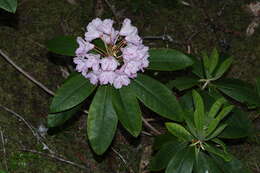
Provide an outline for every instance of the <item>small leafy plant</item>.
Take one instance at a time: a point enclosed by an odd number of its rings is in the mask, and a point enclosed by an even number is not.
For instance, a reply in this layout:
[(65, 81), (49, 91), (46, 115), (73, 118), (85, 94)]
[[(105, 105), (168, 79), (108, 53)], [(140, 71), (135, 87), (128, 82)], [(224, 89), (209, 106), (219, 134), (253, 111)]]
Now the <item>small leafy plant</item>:
[(142, 129), (142, 116), (138, 100), (139, 100), (146, 106), (159, 115), (168, 119), (180, 122), (183, 121), (183, 111), (177, 99), (167, 87), (158, 81), (144, 74), (136, 73), (142, 71), (146, 68), (153, 70), (173, 71), (183, 69), (192, 65), (193, 61), (189, 57), (182, 53), (171, 49), (150, 49), (142, 44), (142, 40), (138, 35), (136, 27), (132, 26), (129, 19), (124, 20), (121, 30), (118, 31), (112, 27), (113, 21), (109, 19), (102, 20), (97, 18), (92, 21), (87, 27), (87, 31), (84, 39), (80, 37), (76, 38), (64, 36), (55, 38), (47, 43), (49, 50), (55, 53), (70, 56), (76, 56), (73, 60), (76, 65), (76, 71), (69, 76), (58, 90), (55, 95), (50, 106), (50, 113), (48, 116), (48, 127), (55, 127), (61, 125), (73, 116), (81, 107), (89, 96), (93, 93), (94, 97), (89, 108), (87, 124), (87, 129), (88, 139), (94, 151), (99, 155), (104, 153), (112, 142), (119, 121), (123, 126), (132, 136), (137, 137), (140, 133)]
[(224, 120), (234, 110), (234, 106), (229, 104), (222, 96), (213, 103), (208, 111), (207, 110), (201, 96), (197, 91), (193, 90), (192, 93), (194, 110), (192, 109), (187, 109), (184, 116), (185, 124), (180, 124), (171, 122), (167, 122), (165, 125), (170, 133), (162, 136), (157, 137), (155, 144), (155, 149), (159, 150), (151, 161), (150, 168), (152, 171), (156, 171), (164, 169), (166, 173), (171, 173), (175, 172), (182, 173), (203, 173), (208, 172), (213, 173), (217, 172), (230, 173), (241, 172), (245, 173), (250, 172), (237, 159), (228, 152), (225, 144), (221, 139), (221, 134), (228, 125)]
[(214, 49), (209, 57), (206, 53), (201, 54), (203, 59), (199, 60), (195, 58), (193, 59), (194, 63), (192, 67), (192, 75), (183, 77), (178, 77), (174, 80), (169, 83), (169, 86), (176, 88), (181, 91), (189, 89), (195, 86), (197, 86), (204, 90), (211, 92), (215, 92), (220, 93), (233, 99), (237, 101), (247, 105), (248, 108), (253, 109), (260, 105), (260, 99), (257, 93), (255, 87), (245, 82), (238, 79), (230, 78), (224, 78), (224, 74), (228, 71), (232, 63), (232, 57), (228, 57), (220, 56), (216, 49)]

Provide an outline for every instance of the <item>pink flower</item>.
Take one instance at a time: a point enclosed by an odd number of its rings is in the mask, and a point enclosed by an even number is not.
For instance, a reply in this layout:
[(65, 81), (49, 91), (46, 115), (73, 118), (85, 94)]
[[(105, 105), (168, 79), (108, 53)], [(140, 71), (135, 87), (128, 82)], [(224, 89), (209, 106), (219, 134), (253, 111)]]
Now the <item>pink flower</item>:
[(128, 60), (136, 59), (138, 55), (138, 47), (134, 45), (130, 45), (126, 46), (127, 47), (121, 49), (121, 50), (123, 54), (124, 60), (130, 61)]
[(106, 19), (101, 23), (103, 24), (98, 25), (97, 28), (98, 30), (108, 35), (110, 35), (111, 34), (113, 29), (113, 25), (114, 21), (110, 19)]
[(99, 77), (100, 84), (104, 85), (105, 84), (109, 84), (107, 83), (112, 84), (113, 84), (114, 79), (116, 76), (115, 72), (111, 71), (105, 71), (101, 72), (101, 73)]
[(117, 89), (118, 89), (122, 87), (122, 86), (126, 86), (130, 84), (130, 80), (127, 75), (119, 75), (114, 79), (113, 86)]
[(142, 44), (142, 39), (136, 34), (131, 34), (125, 37), (125, 39), (126, 41), (133, 44), (138, 46), (138, 45)]
[(86, 64), (88, 67), (88, 68), (92, 68), (94, 72), (95, 71), (98, 71), (100, 67), (99, 62), (100, 64), (100, 55), (98, 54), (88, 54), (86, 55), (87, 59)]
[(77, 56), (85, 56), (88, 52), (89, 51), (93, 49), (94, 47), (94, 45), (90, 43), (85, 41), (85, 40), (80, 37), (77, 37), (77, 43), (79, 44), (79, 48), (77, 48), (76, 52), (75, 52)]
[(73, 60), (73, 61), (76, 65), (76, 71), (80, 72), (84, 74), (86, 74), (88, 70), (88, 66), (86, 64), (86, 59), (82, 57), (75, 57)]
[(130, 76), (131, 75), (137, 73), (137, 72), (140, 68), (141, 64), (141, 62), (137, 61), (131, 61), (125, 64), (124, 72), (128, 75)]
[[(139, 37), (137, 28), (132, 25), (130, 19), (125, 19), (122, 26), (120, 31), (114, 30), (113, 25), (114, 21), (110, 19), (103, 20), (96, 18), (88, 24), (87, 28), (87, 32), (85, 34), (85, 40), (81, 38), (77, 38), (77, 42), (79, 43), (79, 47), (76, 51), (77, 56), (73, 60), (76, 65), (76, 71), (80, 72), (85, 77), (90, 80), (91, 83), (95, 85), (99, 83), (101, 85), (105, 85), (109, 84), (113, 86), (118, 89), (124, 86), (129, 85), (132, 79), (137, 77), (137, 71), (144, 71), (144, 68), (147, 68), (149, 64), (149, 60), (148, 59), (149, 55), (148, 50), (150, 49), (142, 44), (142, 39)], [(90, 44), (95, 39), (102, 40), (104, 44), (100, 45), (97, 41), (97, 45)], [(98, 54), (88, 53), (92, 49)]]
[(87, 27), (87, 31), (96, 31), (98, 26), (102, 24), (102, 20), (99, 18), (95, 18), (97, 19), (94, 19), (89, 23)]
[(133, 33), (137, 33), (137, 28), (131, 25), (131, 20), (129, 19), (125, 19), (123, 22), (122, 28), (121, 29), (119, 33), (119, 34), (123, 36), (127, 36)]
[(114, 58), (111, 56), (107, 57), (106, 57), (102, 59), (100, 63), (101, 63), (101, 66), (102, 70), (111, 70), (109, 71), (113, 70), (116, 70), (118, 65), (119, 65), (118, 61)]
[(100, 72), (89, 72), (88, 74), (84, 75), (86, 78), (90, 79), (90, 83), (94, 84), (95, 86), (97, 84), (99, 80), (98, 81)]

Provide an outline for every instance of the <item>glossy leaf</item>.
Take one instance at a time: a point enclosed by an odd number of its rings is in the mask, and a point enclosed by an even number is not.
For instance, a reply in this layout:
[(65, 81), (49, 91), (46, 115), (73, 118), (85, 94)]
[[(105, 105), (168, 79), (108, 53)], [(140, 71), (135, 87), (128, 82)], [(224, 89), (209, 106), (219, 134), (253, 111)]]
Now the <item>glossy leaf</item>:
[(192, 65), (193, 63), (193, 62), (190, 57), (189, 57), (186, 55), (185, 54), (173, 49), (150, 49), (149, 52), (150, 56), (149, 59), (150, 63), (148, 68), (154, 70), (169, 71), (180, 70)]
[(216, 71), (216, 72), (214, 76), (215, 81), (217, 79), (218, 79), (223, 76), (224, 73), (228, 70), (231, 65), (233, 61), (233, 59), (231, 58), (226, 58), (228, 59), (224, 60), (224, 62), (220, 65)]
[(230, 154), (223, 151), (215, 147), (210, 145), (210, 144), (205, 143), (204, 146), (207, 151), (218, 156), (222, 158), (226, 161), (227, 161), (227, 162), (232, 160), (232, 158)]
[(249, 136), (252, 132), (252, 124), (248, 117), (248, 113), (244, 112), (241, 110), (237, 108), (235, 108), (231, 114), (231, 115), (227, 117), (227, 119), (222, 122), (228, 124), (228, 125), (224, 130), (218, 137), (230, 139), (241, 138)]
[(17, 0), (0, 0), (0, 8), (1, 8), (9, 12), (14, 13), (15, 13), (17, 6)]
[(166, 169), (165, 173), (190, 173), (192, 172), (195, 159), (195, 154), (194, 147), (186, 147), (183, 149), (178, 151), (173, 157), (169, 163)]
[(177, 121), (182, 121), (183, 117), (182, 118), (183, 114), (182, 109), (179, 103), (173, 95), (171, 91), (164, 85), (158, 81), (155, 80), (145, 75), (139, 74), (138, 73), (138, 77), (131, 82), (130, 87), (140, 101), (144, 103), (144, 105), (160, 115), (166, 118)]
[(50, 107), (50, 111), (51, 113), (60, 112), (67, 110), (79, 104), (83, 101), (94, 91), (95, 87), (95, 86), (90, 83), (89, 80), (84, 77), (81, 74), (77, 73), (71, 75), (58, 90), (55, 95), (53, 99)]
[(214, 82), (214, 84), (220, 91), (238, 101), (242, 103), (246, 103), (249, 106), (256, 106), (260, 104), (260, 99), (254, 89), (254, 87), (238, 79), (222, 79), (224, 80)]
[(199, 152), (197, 157), (196, 159), (196, 163), (195, 167), (196, 173), (225, 173), (221, 171), (218, 167), (216, 163), (206, 154), (202, 152)]
[(194, 63), (192, 66), (192, 73), (199, 77), (199, 78), (203, 79), (205, 78), (203, 68), (203, 62), (202, 64), (201, 60), (199, 60), (196, 58), (191, 56), (192, 59)]
[(60, 37), (56, 37), (48, 41), (47, 40), (46, 46), (48, 49), (50, 51), (57, 54), (68, 56), (75, 56), (75, 52), (76, 50), (79, 46), (77, 42), (75, 37), (69, 36), (58, 36)]
[(162, 146), (162, 147), (156, 154), (152, 159), (149, 166), (151, 171), (158, 171), (166, 168), (168, 164), (171, 159), (179, 150), (183, 149), (186, 145), (186, 144), (175, 141), (173, 141), (171, 142), (166, 144)]
[(171, 134), (184, 141), (192, 141), (194, 138), (184, 127), (176, 123), (165, 123), (166, 127)]
[(206, 140), (210, 140), (218, 136), (228, 125), (229, 124), (223, 124), (219, 125), (217, 129), (211, 133), (209, 133), (210, 137), (209, 135)]
[(90, 106), (87, 123), (87, 128), (88, 138), (90, 142), (92, 148), (95, 152), (96, 154), (100, 155), (104, 153), (110, 145), (113, 139), (117, 126), (118, 119), (115, 111), (112, 104), (112, 88), (108, 86), (100, 86)]
[(211, 121), (208, 128), (206, 132), (206, 136), (210, 135), (216, 128), (219, 124), (221, 120), (225, 118), (232, 110), (234, 107), (235, 106), (232, 105), (228, 106), (222, 109), (215, 119)]
[(136, 137), (140, 134), (142, 127), (141, 111), (137, 100), (132, 90), (128, 87), (122, 87), (122, 88), (118, 90), (114, 89), (113, 96), (113, 104), (119, 120), (126, 130), (132, 135)]
[(191, 88), (199, 84), (198, 78), (188, 77), (179, 77), (172, 81), (172, 86), (176, 88), (181, 91), (187, 89)]
[(222, 97), (223, 98), (220, 98), (214, 103), (210, 109), (209, 113), (208, 114), (209, 117), (214, 118), (215, 118), (215, 117), (220, 110), (223, 105), (226, 101), (226, 99)]
[(218, 52), (216, 48), (214, 48), (211, 54), (209, 61), (210, 61), (209, 68), (209, 73), (212, 74), (216, 68), (218, 64), (219, 60), (219, 56)]
[(199, 93), (195, 90), (193, 90), (192, 93), (194, 103), (195, 107), (194, 118), (194, 122), (197, 129), (201, 132), (202, 132), (205, 121), (205, 110), (203, 100)]
[(230, 155), (231, 157), (231, 161), (227, 162), (225, 161), (220, 157), (214, 156), (216, 155), (211, 155), (211, 158), (213, 158), (215, 162), (222, 171), (224, 173), (251, 173), (251, 171), (246, 168), (241, 161), (240, 161), (234, 157), (235, 156)]
[(157, 136), (155, 136), (154, 140), (153, 149), (156, 150), (160, 149), (162, 146), (173, 141), (177, 141), (177, 138), (170, 133), (168, 132), (165, 133)]
[(202, 52), (202, 57), (203, 67), (206, 78), (210, 78), (209, 67), (210, 69), (210, 61), (208, 56), (206, 52)]
[(55, 127), (59, 126), (63, 124), (79, 111), (82, 105), (80, 104), (70, 109), (63, 112), (61, 112), (49, 114), (48, 115), (47, 121), (48, 127)]

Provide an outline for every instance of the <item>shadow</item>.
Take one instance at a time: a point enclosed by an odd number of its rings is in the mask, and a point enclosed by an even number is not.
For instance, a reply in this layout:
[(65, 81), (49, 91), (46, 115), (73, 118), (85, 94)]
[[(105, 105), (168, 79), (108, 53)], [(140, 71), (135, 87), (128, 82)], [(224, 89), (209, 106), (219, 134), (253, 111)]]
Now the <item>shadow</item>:
[(12, 27), (10, 28), (18, 29), (19, 19), (19, 15), (18, 13), (12, 14), (14, 13), (10, 13), (4, 10), (0, 9), (0, 27), (3, 26)]

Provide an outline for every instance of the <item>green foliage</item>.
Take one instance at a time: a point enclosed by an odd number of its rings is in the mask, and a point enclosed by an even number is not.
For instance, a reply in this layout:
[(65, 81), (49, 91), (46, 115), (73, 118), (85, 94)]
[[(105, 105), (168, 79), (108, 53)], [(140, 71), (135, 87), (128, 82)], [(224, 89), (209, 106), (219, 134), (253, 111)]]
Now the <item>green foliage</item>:
[(146, 106), (155, 112), (159, 114), (159, 115), (169, 119), (177, 121), (181, 121), (183, 120), (182, 115), (182, 109), (175, 97), (174, 97), (169, 89), (158, 81), (155, 80), (145, 75), (143, 75), (139, 74), (137, 78), (133, 80), (129, 87), (132, 89), (138, 99)]
[(78, 73), (74, 73), (76, 74), (71, 74), (71, 75), (58, 90), (55, 95), (52, 101), (50, 108), (50, 112), (53, 113), (65, 111), (72, 108), (77, 105), (84, 101), (94, 90), (95, 86), (90, 83), (87, 79), (80, 74)]
[(150, 56), (149, 59), (150, 63), (148, 68), (154, 70), (167, 71), (171, 71), (180, 70), (192, 65), (193, 63), (193, 61), (186, 55), (185, 54), (175, 50), (171, 49), (150, 49), (149, 52)]
[(249, 109), (250, 108), (255, 108), (260, 106), (260, 98), (253, 86), (242, 81), (238, 79), (227, 79), (223, 78), (224, 75), (228, 70), (232, 64), (233, 58), (229, 57), (230, 58), (224, 58), (220, 56), (216, 49), (213, 49), (212, 53), (211, 53), (210, 57), (204, 52), (202, 55), (202, 61), (197, 60), (196, 58), (192, 58), (194, 63), (192, 66), (192, 73), (197, 77), (192, 76), (178, 77), (169, 84), (181, 91), (184, 90), (189, 89), (195, 86), (199, 86), (202, 90), (206, 90), (210, 91), (215, 90), (221, 91), (221, 93), (247, 105)]
[(71, 36), (58, 36), (60, 37), (56, 37), (48, 41), (47, 40), (46, 46), (48, 49), (50, 51), (57, 54), (68, 56), (75, 56), (75, 52), (78, 47), (78, 45), (76, 41), (76, 38)]
[(15, 13), (17, 6), (17, 0), (0, 0), (0, 8), (1, 8), (9, 12), (14, 13)]
[(100, 155), (104, 153), (107, 149), (111, 143), (116, 130), (118, 120), (116, 112), (112, 104), (112, 88), (108, 86), (100, 86), (90, 106), (89, 112), (88, 116), (87, 127), (88, 138), (92, 147), (92, 148), (95, 152), (96, 153)]
[(121, 89), (117, 90), (114, 89), (113, 98), (113, 104), (118, 116), (118, 118), (120, 122), (129, 133), (135, 137), (136, 137), (140, 134), (142, 127), (141, 111), (139, 106), (138, 101), (135, 96), (133, 91), (128, 87), (122, 87)]
[[(224, 98), (219, 98), (211, 104), (209, 108), (204, 104), (203, 97), (196, 91), (192, 90), (193, 104), (189, 109), (185, 109), (187, 114), (185, 116), (185, 126), (180, 124), (169, 122), (165, 124), (170, 133), (178, 138), (178, 140), (170, 139), (169, 137), (165, 138), (160, 137), (159, 142), (157, 138), (156, 143), (162, 145), (151, 161), (150, 169), (153, 171), (165, 169), (165, 173), (178, 172), (189, 173), (194, 172), (194, 173), (214, 172), (227, 173), (228, 166), (223, 169), (217, 162), (223, 162), (226, 164), (237, 163), (237, 169), (229, 170), (230, 173), (241, 172), (245, 170), (241, 162), (236, 159), (230, 154), (227, 151), (225, 143), (220, 140), (220, 133), (228, 126), (223, 119), (228, 115), (230, 115), (234, 107), (234, 106), (228, 104)], [(191, 98), (186, 96), (181, 103), (192, 101)], [(178, 148), (177, 152), (173, 152), (175, 148)], [(187, 103), (183, 108), (187, 108)], [(181, 143), (181, 141), (185, 141), (187, 143)], [(168, 154), (166, 150), (170, 151)]]

